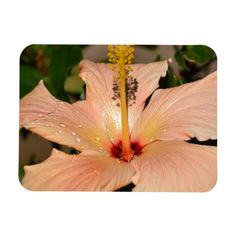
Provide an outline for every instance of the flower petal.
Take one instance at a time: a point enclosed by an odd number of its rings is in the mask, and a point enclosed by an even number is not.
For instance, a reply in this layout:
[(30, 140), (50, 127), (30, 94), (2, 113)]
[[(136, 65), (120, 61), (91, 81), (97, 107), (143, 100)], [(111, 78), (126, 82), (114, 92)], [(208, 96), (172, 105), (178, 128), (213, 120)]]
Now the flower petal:
[(114, 190), (126, 185), (131, 182), (131, 178), (134, 174), (134, 170), (129, 163), (120, 162), (116, 159), (103, 156), (95, 152), (89, 151), (84, 152), (78, 155), (69, 155), (55, 149), (53, 149), (50, 157), (45, 161), (39, 164), (25, 167), (25, 176), (22, 181), (24, 187), (30, 190), (39, 190), (43, 191), (47, 190), (52, 191), (109, 191)]
[(150, 102), (146, 108), (142, 113), (140, 118), (136, 123), (132, 132), (132, 140), (142, 140), (143, 143), (146, 144), (154, 140), (188, 140), (195, 136), (198, 140), (203, 141), (209, 139), (216, 139), (216, 73), (212, 73), (205, 78), (201, 80), (179, 86), (174, 88), (157, 90), (153, 95)]
[(131, 162), (131, 164), (136, 171), (136, 175), (133, 177), (133, 181), (136, 186), (134, 191), (172, 191), (177, 192), (184, 191), (188, 191), (202, 192), (211, 190), (214, 186), (217, 178), (216, 155), (216, 147), (212, 147), (203, 145), (190, 144), (182, 141), (162, 141), (158, 142), (155, 142), (145, 147), (142, 154)]
[[(103, 114), (105, 122), (105, 126), (112, 130), (112, 133), (117, 132), (115, 136), (119, 136), (121, 127), (120, 112), (120, 108), (116, 106), (116, 102), (112, 100), (114, 94), (113, 89), (113, 82), (114, 72), (110, 69), (109, 64), (99, 63), (94, 63), (87, 60), (83, 60), (80, 64), (79, 68), (81, 78), (85, 81), (87, 86), (86, 99), (90, 104), (94, 105), (95, 109), (99, 109)], [(165, 76), (168, 65), (166, 60), (161, 62), (157, 62), (146, 64), (141, 64), (131, 65), (132, 69), (131, 75), (137, 80), (138, 84), (138, 91), (137, 89), (135, 104), (129, 107), (129, 125), (131, 129), (143, 108), (146, 98), (158, 87), (158, 83), (161, 76)]]
[[(86, 100), (90, 106), (94, 108), (95, 111), (99, 111), (102, 118), (102, 121), (105, 128), (106, 133), (112, 141), (112, 142), (116, 142), (121, 136), (121, 118), (120, 109), (112, 99), (113, 95), (113, 78), (114, 74), (112, 70), (108, 66), (107, 64), (99, 63), (94, 63), (88, 60), (84, 60), (80, 62), (79, 68), (80, 72), (80, 77), (85, 81), (86, 85)], [(77, 106), (78, 102), (73, 105)]]
[[(154, 62), (146, 64), (134, 64), (130, 66), (134, 69), (131, 73), (132, 76), (137, 79), (138, 85), (138, 89), (136, 95), (135, 105), (129, 107), (129, 113), (133, 120), (136, 121), (143, 109), (145, 104), (146, 99), (151, 95), (153, 91), (159, 87), (159, 82), (160, 78), (165, 76), (168, 68), (168, 64), (167, 60), (164, 61)], [(131, 128), (133, 127), (132, 125)]]
[(72, 147), (78, 150), (85, 150), (89, 149), (96, 150), (103, 152), (110, 147), (110, 142), (105, 132), (104, 131), (105, 129), (102, 125), (100, 114), (92, 108), (84, 101), (79, 102), (76, 106), (58, 100), (49, 93), (45, 87), (42, 80), (37, 87), (31, 92), (21, 99), (20, 104), (20, 125), (45, 138), (58, 143)]

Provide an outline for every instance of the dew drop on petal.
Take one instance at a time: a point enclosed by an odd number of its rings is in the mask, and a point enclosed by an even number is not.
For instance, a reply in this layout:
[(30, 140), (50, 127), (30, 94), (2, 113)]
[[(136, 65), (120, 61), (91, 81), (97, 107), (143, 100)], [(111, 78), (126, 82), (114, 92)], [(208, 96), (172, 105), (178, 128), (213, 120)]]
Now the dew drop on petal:
[(76, 142), (80, 142), (81, 141), (80, 138), (76, 138)]
[(59, 102), (62, 104), (64, 104), (64, 102), (62, 101)]
[(92, 171), (97, 175), (99, 175), (99, 172), (95, 169)]
[(204, 113), (206, 113), (206, 110), (204, 109), (201, 111)]
[(62, 123), (58, 124), (60, 125), (60, 127), (64, 128), (65, 126), (66, 125)]
[(97, 141), (100, 141), (100, 137), (95, 137), (96, 142)]
[(82, 128), (82, 125), (80, 124), (77, 126), (80, 128)]
[(74, 136), (77, 134), (74, 132), (71, 133), (73, 137)]
[(60, 130), (57, 132), (62, 133), (62, 131)]

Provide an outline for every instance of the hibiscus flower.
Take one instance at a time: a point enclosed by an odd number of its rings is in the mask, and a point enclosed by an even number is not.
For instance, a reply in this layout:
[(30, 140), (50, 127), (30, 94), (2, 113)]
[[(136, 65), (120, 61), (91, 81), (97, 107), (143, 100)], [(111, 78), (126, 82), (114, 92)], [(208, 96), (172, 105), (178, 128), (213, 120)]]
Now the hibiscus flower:
[[(49, 158), (39, 164), (25, 167), (25, 175), (22, 181), (24, 187), (31, 190), (94, 191), (110, 191), (118, 189), (132, 182), (135, 186), (133, 191), (209, 191), (216, 184), (216, 147), (185, 142), (195, 137), (200, 141), (211, 139), (216, 139), (216, 72), (215, 72), (200, 80), (172, 88), (162, 89), (158, 88), (159, 79), (165, 76), (168, 68), (168, 61), (155, 62), (147, 64), (130, 64), (133, 51), (131, 47), (109, 47), (109, 59), (112, 64), (96, 63), (86, 60), (81, 61), (79, 67), (80, 77), (86, 82), (86, 100), (71, 104), (59, 100), (52, 96), (41, 81), (38, 86), (20, 101), (20, 126), (25, 128), (49, 140), (78, 150), (78, 154), (67, 154), (54, 148)], [(152, 94), (151, 99), (147, 103), (147, 99)]]

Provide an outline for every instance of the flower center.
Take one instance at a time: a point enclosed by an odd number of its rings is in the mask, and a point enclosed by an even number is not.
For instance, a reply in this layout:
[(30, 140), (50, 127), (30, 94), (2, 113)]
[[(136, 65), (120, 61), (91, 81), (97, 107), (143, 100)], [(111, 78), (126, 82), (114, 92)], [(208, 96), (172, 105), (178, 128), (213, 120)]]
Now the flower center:
[(132, 159), (136, 156), (140, 155), (142, 152), (142, 148), (143, 148), (141, 144), (138, 142), (131, 142), (131, 158), (128, 160), (123, 157), (122, 146), (122, 142), (121, 140), (119, 141), (115, 144), (113, 144), (110, 150), (111, 156), (118, 159), (126, 161), (130, 161)]
[[(114, 80), (116, 85), (117, 80), (119, 80), (119, 90), (115, 89), (115, 91), (119, 91), (114, 96), (120, 98), (121, 117), (122, 133), (122, 141), (120, 144), (120, 153), (122, 153), (122, 158), (128, 161), (132, 158), (133, 152), (130, 141), (129, 127), (128, 122), (128, 114), (127, 91), (127, 84), (126, 80), (132, 78), (130, 75), (130, 71), (133, 69), (128, 65), (132, 63), (134, 48), (129, 46), (121, 45), (116, 46), (108, 46), (108, 60), (112, 63), (111, 68), (115, 73)], [(137, 84), (134, 84), (135, 80), (131, 82), (137, 87)], [(118, 147), (116, 151), (117, 153), (119, 148)], [(114, 86), (113, 89), (114, 92)]]

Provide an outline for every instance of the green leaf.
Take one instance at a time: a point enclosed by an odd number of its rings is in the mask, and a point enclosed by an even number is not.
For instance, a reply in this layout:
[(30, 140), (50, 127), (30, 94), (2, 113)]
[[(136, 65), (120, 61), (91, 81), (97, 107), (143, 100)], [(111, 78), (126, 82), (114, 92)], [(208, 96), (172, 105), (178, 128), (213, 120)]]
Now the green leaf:
[(188, 82), (187, 80), (176, 76), (175, 73), (171, 72), (173, 71), (168, 70), (167, 75), (167, 86), (168, 88), (173, 87), (175, 87), (183, 84)]
[(76, 94), (80, 94), (84, 91), (83, 90), (85, 84), (82, 79), (78, 78), (78, 75), (71, 76), (66, 79), (65, 84), (65, 90), (67, 93)]
[(181, 50), (179, 51), (177, 51), (175, 55), (175, 58), (177, 62), (182, 68), (184, 70), (189, 71), (189, 67), (187, 66), (184, 52)]
[(20, 98), (21, 98), (31, 91), (39, 82), (42, 78), (43, 80), (44, 75), (42, 74), (36, 69), (30, 66), (26, 65), (21, 65), (20, 68)]
[(49, 55), (50, 60), (48, 70), (48, 77), (47, 84), (49, 88), (53, 88), (52, 92), (57, 98), (68, 101), (68, 97), (64, 89), (64, 83), (68, 75), (70, 70), (74, 65), (78, 64), (81, 59), (82, 59), (82, 55), (80, 46), (74, 45), (60, 45), (56, 46), (52, 46), (47, 48), (47, 52)]
[(19, 166), (19, 170), (18, 175), (19, 181), (21, 182), (25, 174), (25, 172), (23, 166)]
[(203, 63), (207, 63), (210, 60), (216, 57), (216, 55), (214, 51), (209, 47), (204, 45), (188, 45), (190, 46), (186, 46), (185, 54), (187, 58), (201, 64)]

